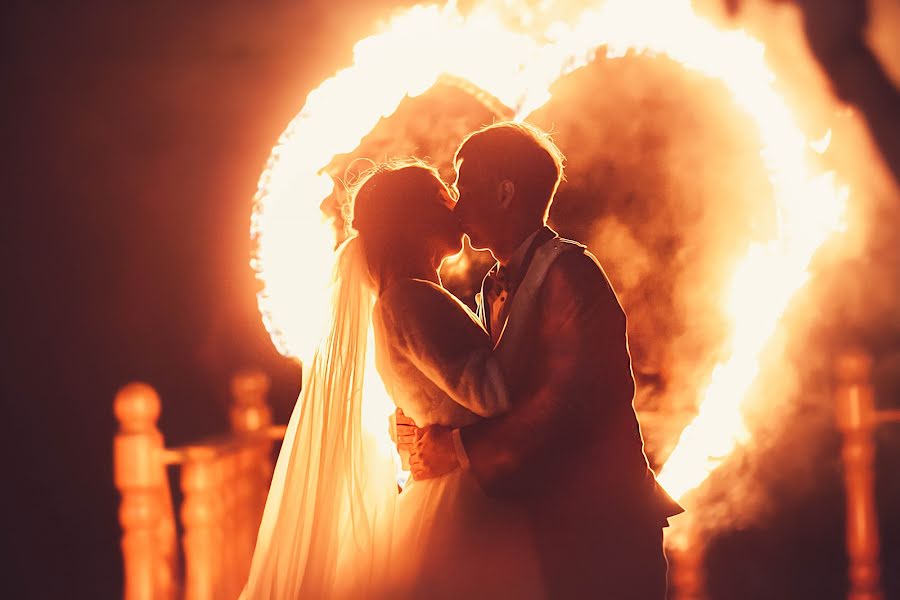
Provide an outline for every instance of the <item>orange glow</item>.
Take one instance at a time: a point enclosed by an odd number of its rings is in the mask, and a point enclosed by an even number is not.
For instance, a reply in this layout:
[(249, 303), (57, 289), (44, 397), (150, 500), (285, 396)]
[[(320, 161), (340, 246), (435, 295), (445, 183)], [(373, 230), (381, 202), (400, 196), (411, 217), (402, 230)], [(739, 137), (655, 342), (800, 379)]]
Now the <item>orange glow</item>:
[[(687, 426), (659, 478), (676, 499), (700, 484), (748, 434), (741, 415), (741, 402), (759, 370), (759, 356), (795, 291), (809, 279), (808, 265), (817, 248), (834, 232), (842, 229), (847, 194), (829, 174), (818, 173), (809, 161), (810, 142), (773, 86), (775, 76), (765, 63), (763, 45), (742, 31), (723, 31), (693, 13), (688, 0), (610, 0), (597, 7), (586, 8), (577, 18), (526, 34), (508, 29), (500, 11), (516, 10), (519, 24), (527, 25), (540, 15), (524, 9), (480, 7), (463, 17), (452, 2), (444, 6), (417, 6), (393, 17), (381, 33), (360, 41), (354, 49), (354, 64), (331, 77), (310, 93), (305, 104), (280, 139), (260, 180), (251, 230), (259, 245), (252, 264), (265, 288), (258, 296), (260, 312), (275, 344), (284, 354), (302, 359), (309, 357), (324, 319), (334, 237), (318, 206), (332, 192), (332, 180), (320, 170), (337, 154), (352, 152), (380, 118), (390, 116), (406, 96), (415, 96), (431, 88), (443, 73), (471, 82), (509, 106), (516, 119), (522, 119), (550, 99), (549, 87), (560, 77), (592, 61), (598, 52), (614, 58), (629, 50), (664, 54), (688, 68), (724, 82), (738, 107), (747, 112), (759, 130), (763, 144), (761, 154), (774, 186), (779, 216), (778, 238), (752, 246), (735, 269), (727, 295), (722, 300), (732, 323), (727, 360), (714, 367), (707, 388), (700, 393), (698, 416)], [(371, 431), (381, 436), (386, 427), (381, 414), (372, 414)], [(384, 397), (378, 413), (390, 410), (390, 402)], [(824, 150), (828, 138), (814, 144)]]
[(453, 277), (466, 272), (469, 267), (471, 262), (465, 252), (466, 248), (470, 245), (466, 238), (466, 243), (459, 252), (444, 259), (441, 265), (440, 270), (442, 277)]

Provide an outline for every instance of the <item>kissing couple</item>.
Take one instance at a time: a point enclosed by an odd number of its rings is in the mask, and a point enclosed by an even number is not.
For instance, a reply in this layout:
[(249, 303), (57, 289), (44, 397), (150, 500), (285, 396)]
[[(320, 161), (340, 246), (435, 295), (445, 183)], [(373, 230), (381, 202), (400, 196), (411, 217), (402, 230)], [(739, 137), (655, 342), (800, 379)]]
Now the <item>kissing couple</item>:
[[(525, 123), (502, 122), (466, 136), (455, 153), (456, 183), (447, 187), (434, 169), (419, 161), (379, 166), (360, 179), (353, 192), (351, 230), (335, 255), (330, 315), (312, 362), (304, 366), (303, 389), (292, 414), (274, 472), (243, 599), (593, 598), (663, 600), (666, 594), (666, 566), (661, 529), (683, 509), (660, 488), (644, 454), (640, 427), (632, 405), (635, 388), (626, 334), (626, 317), (601, 266), (584, 245), (560, 237), (546, 225), (548, 211), (563, 177), (563, 155), (547, 133)], [(460, 251), (464, 233), (475, 247), (488, 249), (498, 261), (485, 277), (475, 314), (442, 286), (438, 270), (443, 259)], [(394, 442), (408, 461), (412, 478), (398, 494)], [(365, 423), (385, 423), (393, 410), (394, 443)], [(386, 391), (394, 406), (379, 409), (376, 399)]]

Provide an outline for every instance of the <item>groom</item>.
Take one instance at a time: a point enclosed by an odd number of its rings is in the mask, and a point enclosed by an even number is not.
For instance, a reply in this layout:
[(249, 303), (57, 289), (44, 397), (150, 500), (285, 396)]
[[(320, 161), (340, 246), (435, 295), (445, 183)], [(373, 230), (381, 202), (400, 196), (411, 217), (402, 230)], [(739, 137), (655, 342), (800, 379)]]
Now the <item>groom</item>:
[(682, 509), (658, 485), (643, 452), (643, 440), (632, 404), (634, 385), (626, 335), (626, 317), (598, 261), (580, 244), (559, 238), (546, 224), (547, 213), (562, 177), (563, 156), (547, 134), (528, 124), (498, 123), (471, 134), (462, 142), (455, 157), (459, 198), (455, 211), (475, 247), (488, 247), (498, 262), (486, 277), (478, 300), (480, 318), (496, 344), (513, 344), (518, 353), (515, 372), (506, 374), (513, 407), (507, 414), (459, 429), (436, 427), (419, 430), (398, 414), (398, 440), (411, 451), (410, 465), (414, 479), (437, 477), (457, 468), (466, 469), (487, 493), (525, 506), (532, 522), (549, 595), (554, 598), (665, 599), (667, 565), (662, 546), (662, 526)]

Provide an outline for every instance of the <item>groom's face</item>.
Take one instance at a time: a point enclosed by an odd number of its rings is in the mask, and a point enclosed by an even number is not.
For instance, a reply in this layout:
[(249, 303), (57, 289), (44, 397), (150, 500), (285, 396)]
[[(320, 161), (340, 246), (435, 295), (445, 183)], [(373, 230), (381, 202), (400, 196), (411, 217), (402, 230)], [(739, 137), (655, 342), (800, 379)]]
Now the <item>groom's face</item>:
[(463, 230), (469, 237), (474, 248), (491, 248), (496, 236), (496, 232), (504, 220), (503, 210), (498, 197), (498, 183), (491, 176), (461, 159), (456, 164), (457, 177), (453, 186), (456, 190), (458, 195), (455, 212)]

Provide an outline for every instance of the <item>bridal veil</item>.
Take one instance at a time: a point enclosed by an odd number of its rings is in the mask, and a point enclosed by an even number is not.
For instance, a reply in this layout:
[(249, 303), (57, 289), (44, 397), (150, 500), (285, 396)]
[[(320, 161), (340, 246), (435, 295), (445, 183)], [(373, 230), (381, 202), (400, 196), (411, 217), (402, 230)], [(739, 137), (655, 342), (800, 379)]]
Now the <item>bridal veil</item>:
[[(389, 560), (395, 501), (397, 496), (395, 458), (377, 432), (387, 432), (387, 417), (392, 407), (384, 404), (383, 390), (371, 362), (371, 318), (374, 296), (370, 286), (362, 246), (357, 238), (348, 239), (337, 251), (332, 286), (332, 301), (324, 332), (311, 363), (304, 365), (303, 389), (292, 413), (277, 461), (259, 532), (248, 581), (240, 598), (247, 600), (274, 599), (371, 597), (390, 570)], [(370, 429), (365, 426), (367, 419), (374, 424)]]

